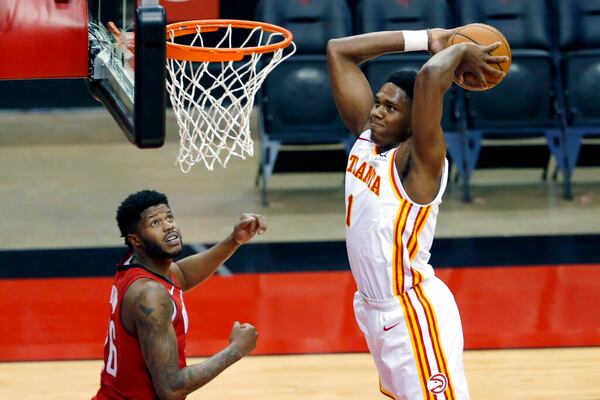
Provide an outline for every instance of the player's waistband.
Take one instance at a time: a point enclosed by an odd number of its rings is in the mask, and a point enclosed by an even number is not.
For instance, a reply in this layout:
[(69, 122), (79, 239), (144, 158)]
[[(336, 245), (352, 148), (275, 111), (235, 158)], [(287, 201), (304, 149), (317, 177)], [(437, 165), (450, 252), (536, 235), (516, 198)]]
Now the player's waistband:
[(384, 299), (373, 299), (368, 297), (361, 292), (357, 291), (358, 294), (364, 303), (371, 307), (375, 309), (382, 310), (386, 310), (394, 308), (400, 305), (400, 300), (395, 297)]

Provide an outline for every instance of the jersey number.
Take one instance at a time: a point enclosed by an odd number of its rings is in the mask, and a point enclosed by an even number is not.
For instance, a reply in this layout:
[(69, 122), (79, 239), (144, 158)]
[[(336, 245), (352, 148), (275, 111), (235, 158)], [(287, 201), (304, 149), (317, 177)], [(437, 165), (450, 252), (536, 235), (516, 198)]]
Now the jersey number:
[(111, 318), (109, 325), (108, 339), (109, 352), (107, 362), (105, 368), (107, 373), (115, 377), (117, 376), (117, 349), (113, 341), (116, 339), (116, 330), (115, 325), (113, 320)]
[(351, 214), (353, 202), (353, 195), (349, 195), (348, 198), (346, 210), (346, 226), (349, 227), (350, 227), (351, 223)]

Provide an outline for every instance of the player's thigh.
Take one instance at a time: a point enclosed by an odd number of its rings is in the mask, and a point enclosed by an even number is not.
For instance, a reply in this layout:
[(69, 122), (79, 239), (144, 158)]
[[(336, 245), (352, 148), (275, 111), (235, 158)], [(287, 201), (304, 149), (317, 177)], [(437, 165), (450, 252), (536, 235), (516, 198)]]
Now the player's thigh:
[(459, 310), (453, 295), (445, 283), (436, 277), (427, 280), (421, 284), (424, 299), (431, 305), (433, 321), (437, 326), (443, 347), (448, 351), (456, 351), (460, 352), (462, 358), (463, 344), (463, 336), (462, 325)]
[(452, 387), (455, 393), (456, 398), (461, 400), (469, 398), (466, 376), (464, 372), (463, 359), (463, 354), (464, 344), (462, 326), (459, 310), (451, 292), (443, 282), (437, 278), (432, 278), (422, 284), (423, 292), (424, 296), (431, 305), (433, 313), (434, 324), (436, 323), (441, 345), (441, 350), (447, 366)]

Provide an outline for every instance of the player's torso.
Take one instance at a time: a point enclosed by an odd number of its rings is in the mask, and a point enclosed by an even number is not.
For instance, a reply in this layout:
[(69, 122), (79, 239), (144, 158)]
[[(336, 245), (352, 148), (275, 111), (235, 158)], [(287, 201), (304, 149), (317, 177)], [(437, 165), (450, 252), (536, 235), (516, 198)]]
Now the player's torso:
[(179, 368), (183, 368), (186, 364), (185, 355), (185, 337), (188, 327), (188, 318), (183, 299), (183, 292), (179, 287), (170, 282), (138, 265), (126, 263), (120, 266), (111, 289), (110, 304), (110, 318), (104, 352), (104, 364), (101, 376), (101, 387), (96, 397), (98, 400), (107, 399), (157, 399), (149, 372), (143, 357), (138, 339), (125, 330), (121, 320), (121, 308), (123, 297), (128, 287), (135, 281), (142, 278), (151, 279), (162, 284), (168, 291), (174, 306), (174, 310), (171, 320), (177, 336)]
[(346, 208), (346, 243), (351, 269), (360, 291), (369, 298), (384, 299), (396, 296), (434, 274), (432, 267), (428, 264), (439, 204), (444, 190), (447, 171), (447, 162), (445, 166), (439, 192), (434, 201), (428, 205), (419, 205), (411, 202), (403, 189), (393, 161), (398, 147), (376, 155), (376, 146), (370, 140), (370, 131), (366, 131), (358, 139), (353, 147), (349, 157), (346, 172), (345, 192)]

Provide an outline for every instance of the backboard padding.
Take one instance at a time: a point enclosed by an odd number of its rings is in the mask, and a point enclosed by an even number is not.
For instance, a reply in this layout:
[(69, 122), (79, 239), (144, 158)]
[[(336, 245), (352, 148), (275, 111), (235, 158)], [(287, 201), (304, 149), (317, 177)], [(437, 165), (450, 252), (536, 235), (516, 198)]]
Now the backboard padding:
[(87, 2), (83, 0), (60, 2), (53, 0), (20, 0), (16, 1), (2, 1), (0, 7), (0, 30), (1, 34), (0, 47), (0, 79), (85, 78), (88, 74), (88, 13)]

